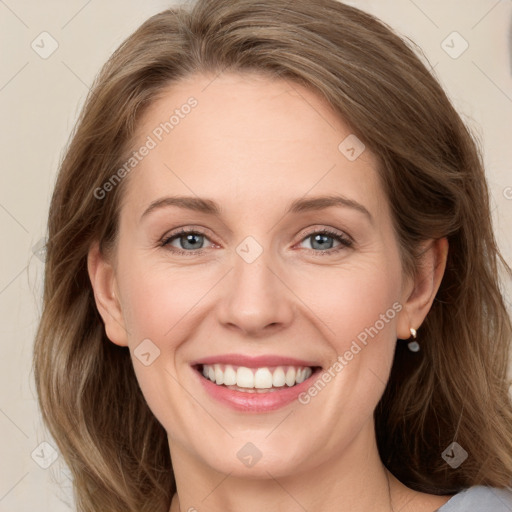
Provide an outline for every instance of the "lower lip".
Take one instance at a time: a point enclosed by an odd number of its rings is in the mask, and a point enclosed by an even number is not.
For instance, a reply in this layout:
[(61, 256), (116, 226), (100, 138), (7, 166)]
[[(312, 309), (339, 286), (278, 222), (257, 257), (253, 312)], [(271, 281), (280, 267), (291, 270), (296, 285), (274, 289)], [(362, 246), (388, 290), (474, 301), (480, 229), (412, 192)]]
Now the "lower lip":
[(237, 411), (250, 412), (267, 412), (279, 409), (288, 405), (297, 399), (300, 394), (309, 388), (321, 369), (316, 369), (310, 377), (301, 383), (291, 387), (285, 386), (276, 390), (263, 393), (253, 392), (255, 393), (238, 391), (222, 386), (218, 385), (207, 379), (199, 371), (194, 370), (201, 383), (206, 391), (211, 397)]

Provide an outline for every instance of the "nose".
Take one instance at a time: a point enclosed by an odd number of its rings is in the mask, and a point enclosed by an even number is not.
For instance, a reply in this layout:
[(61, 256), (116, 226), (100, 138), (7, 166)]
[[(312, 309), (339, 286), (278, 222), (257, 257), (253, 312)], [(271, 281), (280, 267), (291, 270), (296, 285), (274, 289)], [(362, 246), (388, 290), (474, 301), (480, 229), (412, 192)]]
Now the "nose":
[(219, 321), (228, 329), (236, 330), (247, 336), (255, 338), (264, 337), (284, 329), (291, 324), (294, 313), (293, 293), (287, 285), (283, 270), (269, 257), (270, 251), (263, 251), (261, 255), (251, 263), (235, 252), (234, 259), (234, 267), (221, 285), (223, 290), (217, 309)]

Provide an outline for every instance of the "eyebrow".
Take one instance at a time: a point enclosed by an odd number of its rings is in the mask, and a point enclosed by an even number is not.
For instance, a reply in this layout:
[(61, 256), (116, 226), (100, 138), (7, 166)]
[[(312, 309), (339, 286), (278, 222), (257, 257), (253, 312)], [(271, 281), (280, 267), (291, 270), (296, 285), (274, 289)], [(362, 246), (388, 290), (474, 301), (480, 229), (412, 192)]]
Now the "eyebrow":
[[(285, 214), (292, 213), (299, 213), (311, 211), (316, 211), (332, 207), (340, 207), (351, 208), (364, 214), (373, 225), (373, 218), (369, 211), (363, 205), (356, 201), (341, 195), (326, 195), (324, 196), (318, 196), (305, 199), (301, 198), (293, 201), (289, 206)], [(141, 216), (141, 220), (154, 211), (159, 209), (173, 206), (206, 214), (220, 217), (222, 213), (220, 205), (214, 201), (209, 199), (190, 196), (173, 196), (157, 199), (151, 203)]]

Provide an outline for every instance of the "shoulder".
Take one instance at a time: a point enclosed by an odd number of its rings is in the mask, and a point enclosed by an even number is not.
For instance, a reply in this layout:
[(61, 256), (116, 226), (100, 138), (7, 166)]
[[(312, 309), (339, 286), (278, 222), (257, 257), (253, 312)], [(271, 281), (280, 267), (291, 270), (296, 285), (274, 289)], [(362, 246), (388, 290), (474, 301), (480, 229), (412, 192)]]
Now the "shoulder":
[(499, 512), (512, 512), (512, 488), (497, 488), (485, 486), (475, 486), (464, 490), (455, 495), (447, 502), (435, 512), (482, 512), (486, 511)]

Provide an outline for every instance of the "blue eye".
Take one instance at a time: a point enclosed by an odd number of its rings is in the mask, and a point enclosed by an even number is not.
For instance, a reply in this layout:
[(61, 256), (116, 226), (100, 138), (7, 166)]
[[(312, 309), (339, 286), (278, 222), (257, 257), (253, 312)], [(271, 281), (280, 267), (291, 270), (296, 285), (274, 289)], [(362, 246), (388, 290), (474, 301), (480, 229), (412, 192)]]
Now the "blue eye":
[[(196, 230), (191, 230), (183, 229), (178, 232), (163, 240), (161, 245), (178, 254), (191, 255), (196, 255), (202, 253), (201, 241), (203, 239), (207, 236)], [(170, 244), (175, 240), (179, 240), (181, 248), (176, 248)]]
[[(200, 247), (208, 237), (203, 233), (193, 229), (182, 229), (161, 241), (161, 246), (176, 254), (185, 255), (196, 256), (204, 252), (204, 247)], [(327, 255), (332, 254), (349, 247), (353, 245), (352, 239), (340, 232), (325, 229), (318, 231), (314, 231), (303, 238), (301, 242), (311, 240), (311, 252), (321, 255)], [(339, 242), (339, 246), (335, 248), (332, 247), (332, 243), (327, 240), (333, 239)], [(174, 241), (178, 241), (179, 247), (172, 245)]]
[[(318, 251), (314, 251), (322, 255), (335, 253), (345, 248), (351, 247), (353, 244), (352, 240), (346, 236), (334, 231), (325, 229), (325, 230), (315, 232), (306, 236), (302, 241), (311, 240), (311, 245), (314, 250), (315, 247), (321, 249)], [(336, 240), (341, 244), (336, 248), (332, 249), (332, 242), (330, 242), (325, 240), (332, 239)]]

